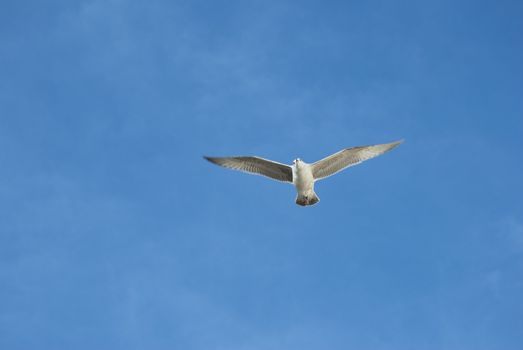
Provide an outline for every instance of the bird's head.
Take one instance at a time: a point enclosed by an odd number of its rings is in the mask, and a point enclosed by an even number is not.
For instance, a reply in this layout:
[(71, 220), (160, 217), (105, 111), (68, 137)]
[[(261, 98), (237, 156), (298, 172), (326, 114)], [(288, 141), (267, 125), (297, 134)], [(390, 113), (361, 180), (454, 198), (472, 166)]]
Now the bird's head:
[(293, 162), (293, 164), (297, 164), (301, 162), (301, 159), (300, 158), (296, 158)]

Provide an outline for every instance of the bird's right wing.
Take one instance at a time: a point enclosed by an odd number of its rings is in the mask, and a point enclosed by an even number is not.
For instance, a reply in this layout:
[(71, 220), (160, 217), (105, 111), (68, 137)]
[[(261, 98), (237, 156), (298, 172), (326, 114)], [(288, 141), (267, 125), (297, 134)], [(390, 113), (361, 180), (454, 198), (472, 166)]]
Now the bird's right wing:
[(340, 151), (319, 161), (312, 164), (312, 170), (315, 181), (316, 180), (322, 179), (335, 174), (340, 171), (348, 167), (356, 165), (362, 162), (380, 155), (396, 147), (403, 142), (403, 140), (386, 144), (382, 144), (349, 148)]
[(293, 182), (292, 168), (287, 165), (257, 157), (249, 156), (221, 157), (208, 157), (204, 156), (204, 158), (213, 163), (230, 169), (237, 170), (253, 174), (265, 176), (275, 180), (286, 182)]

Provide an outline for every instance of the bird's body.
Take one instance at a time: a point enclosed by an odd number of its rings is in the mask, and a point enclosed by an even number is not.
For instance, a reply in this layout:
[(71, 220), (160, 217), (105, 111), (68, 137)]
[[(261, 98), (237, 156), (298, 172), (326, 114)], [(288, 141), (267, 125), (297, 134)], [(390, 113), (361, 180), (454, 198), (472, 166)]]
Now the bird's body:
[(314, 191), (314, 185), (316, 181), (331, 176), (344, 169), (380, 155), (398, 146), (402, 141), (392, 142), (392, 143), (367, 146), (361, 146), (344, 149), (315, 163), (309, 164), (299, 159), (295, 159), (292, 166), (257, 157), (251, 156), (221, 157), (205, 157), (208, 161), (227, 168), (264, 176), (268, 177), (272, 179), (293, 184), (297, 191), (296, 203), (303, 206), (316, 204), (320, 200)]
[(319, 199), (314, 191), (314, 183), (315, 181), (311, 165), (306, 163), (299, 159), (297, 159), (292, 166), (293, 174), (293, 183), (297, 190), (297, 194), (296, 203), (300, 205), (311, 205), (317, 203)]

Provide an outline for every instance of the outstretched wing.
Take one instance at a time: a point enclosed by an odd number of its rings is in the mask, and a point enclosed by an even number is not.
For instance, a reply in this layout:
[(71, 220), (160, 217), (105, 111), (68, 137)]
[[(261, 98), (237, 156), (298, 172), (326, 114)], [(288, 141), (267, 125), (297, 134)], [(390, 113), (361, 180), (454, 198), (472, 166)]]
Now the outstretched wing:
[(292, 183), (293, 179), (292, 170), (290, 166), (276, 162), (257, 157), (249, 156), (221, 157), (208, 157), (204, 156), (204, 158), (213, 163), (227, 168), (264, 176), (280, 181)]
[(312, 169), (313, 175), (316, 180), (322, 179), (335, 174), (340, 171), (348, 167), (356, 165), (362, 162), (380, 155), (389, 151), (396, 147), (403, 142), (403, 140), (386, 144), (382, 144), (349, 148), (340, 151), (334, 154), (312, 164)]

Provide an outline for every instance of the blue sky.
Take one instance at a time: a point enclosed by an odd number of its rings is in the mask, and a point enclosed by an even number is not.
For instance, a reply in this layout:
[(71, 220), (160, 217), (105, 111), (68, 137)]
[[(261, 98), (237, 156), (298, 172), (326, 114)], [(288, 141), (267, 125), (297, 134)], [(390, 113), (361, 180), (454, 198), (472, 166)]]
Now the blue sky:
[[(379, 349), (521, 349), (523, 345), (523, 161), (523, 44), (523, 3), (516, 1), (298, 1), (134, 1), (128, 0), (42, 1), (3, 1), (0, 10), (0, 349)], [(220, 169), (202, 160), (201, 155), (256, 155), (288, 163), (297, 157), (312, 162), (345, 147), (388, 142), (405, 137), (406, 142), (392, 152), (316, 184), (320, 204), (304, 208), (296, 206), (293, 186)]]

